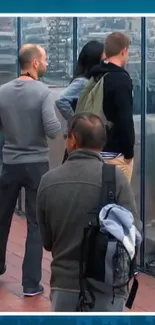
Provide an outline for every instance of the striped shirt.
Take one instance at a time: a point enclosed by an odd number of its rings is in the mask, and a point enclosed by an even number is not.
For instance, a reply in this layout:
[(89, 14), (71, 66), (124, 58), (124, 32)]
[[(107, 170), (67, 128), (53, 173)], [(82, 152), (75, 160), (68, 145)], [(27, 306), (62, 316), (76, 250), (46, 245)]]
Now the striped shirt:
[(102, 152), (100, 153), (102, 157), (102, 158), (107, 159), (112, 159), (117, 158), (123, 155), (121, 153), (107, 152)]

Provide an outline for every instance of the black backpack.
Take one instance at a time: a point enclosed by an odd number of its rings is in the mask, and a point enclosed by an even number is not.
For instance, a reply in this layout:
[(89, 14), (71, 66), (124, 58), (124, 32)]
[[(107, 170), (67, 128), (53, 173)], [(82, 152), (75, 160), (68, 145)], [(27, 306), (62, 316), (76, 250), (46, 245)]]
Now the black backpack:
[[(113, 296), (113, 302), (115, 298), (115, 289), (122, 288), (128, 286), (131, 279), (134, 279), (132, 287), (126, 303), (127, 308), (131, 309), (134, 300), (138, 289), (138, 281), (135, 276), (137, 251), (135, 248), (135, 254), (132, 260), (123, 244), (119, 241), (107, 231), (102, 232), (100, 231), (99, 214), (102, 208), (108, 204), (112, 204), (116, 203), (115, 195), (116, 191), (115, 166), (113, 165), (103, 164), (102, 175), (102, 184), (100, 205), (97, 211), (93, 211), (95, 217), (90, 220), (89, 225), (85, 228), (81, 248), (80, 260), (79, 271), (80, 269), (79, 277), (80, 293), (76, 311), (88, 311), (94, 308), (95, 304), (95, 294), (93, 291), (92, 286), (89, 280), (92, 279), (101, 283), (101, 281), (105, 288), (104, 292), (111, 292)], [(108, 218), (111, 208), (110, 208), (107, 213), (105, 218)]]

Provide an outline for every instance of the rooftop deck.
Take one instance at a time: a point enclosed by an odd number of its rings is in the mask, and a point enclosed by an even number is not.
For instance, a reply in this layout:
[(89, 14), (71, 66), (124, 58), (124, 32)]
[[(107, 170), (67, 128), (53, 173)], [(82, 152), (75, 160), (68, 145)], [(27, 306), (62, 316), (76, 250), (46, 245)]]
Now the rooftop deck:
[[(49, 298), (49, 290), (50, 268), (51, 254), (44, 251), (43, 266), (43, 273), (42, 282), (44, 286), (45, 290), (44, 294), (36, 297), (30, 298), (23, 298), (22, 294), (21, 277), (21, 270), (22, 262), (24, 251), (24, 241), (26, 237), (26, 223), (24, 218), (19, 217), (15, 215), (13, 221), (10, 235), (9, 240), (7, 254), (7, 270), (5, 275), (1, 276), (0, 281), (0, 312), (50, 312), (51, 308)], [(155, 279), (144, 274), (139, 274), (140, 283), (140, 287), (134, 305), (132, 312), (155, 312)]]

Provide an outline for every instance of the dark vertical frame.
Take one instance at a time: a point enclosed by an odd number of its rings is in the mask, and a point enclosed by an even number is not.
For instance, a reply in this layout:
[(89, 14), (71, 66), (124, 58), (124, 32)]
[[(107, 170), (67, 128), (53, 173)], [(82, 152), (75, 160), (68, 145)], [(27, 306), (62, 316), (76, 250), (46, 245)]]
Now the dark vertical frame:
[(145, 125), (147, 98), (147, 90), (146, 86), (147, 86), (146, 80), (147, 76), (146, 71), (146, 49), (147, 45), (146, 40), (146, 18), (142, 16), (141, 21), (141, 152), (140, 159), (141, 157), (140, 180), (140, 212), (141, 220), (143, 224), (143, 242), (141, 246), (140, 259), (140, 263), (142, 268), (146, 267), (145, 266), (145, 223), (146, 225), (145, 218)]
[[(17, 17), (17, 56), (18, 58), (18, 54), (21, 47), (21, 19), (22, 19), (21, 17)], [(22, 194), (20, 190), (19, 196), (17, 201), (16, 212), (18, 215), (22, 215), (23, 214), (22, 211)], [(18, 60), (17, 62), (17, 74), (19, 77), (20, 73), (20, 68)]]
[(76, 67), (77, 61), (77, 40), (78, 36), (77, 33), (78, 35), (77, 30), (78, 26), (77, 17), (73, 17), (73, 72), (74, 72)]
[[(21, 19), (22, 19), (21, 17), (17, 17), (17, 57), (19, 52), (19, 51), (21, 47)], [(17, 71), (19, 77), (20, 74), (20, 68), (18, 60), (17, 62)]]

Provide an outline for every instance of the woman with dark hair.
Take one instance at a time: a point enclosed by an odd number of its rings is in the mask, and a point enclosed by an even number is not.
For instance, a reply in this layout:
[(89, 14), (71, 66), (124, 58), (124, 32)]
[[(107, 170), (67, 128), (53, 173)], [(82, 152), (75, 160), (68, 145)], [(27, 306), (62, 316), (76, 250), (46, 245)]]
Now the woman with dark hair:
[[(89, 73), (93, 66), (98, 65), (103, 58), (104, 60), (104, 45), (96, 40), (92, 40), (85, 44), (81, 51), (79, 55), (76, 69), (72, 80), (68, 87), (61, 93), (59, 99), (55, 101), (56, 107), (60, 112), (64, 119), (68, 121), (74, 114), (76, 107), (77, 101), (80, 96), (83, 89), (86, 85), (89, 79), (90, 78)], [(65, 151), (65, 156), (63, 161), (67, 158), (67, 154)]]
[(104, 48), (103, 44), (97, 41), (93, 40), (85, 44), (81, 51), (79, 55), (76, 69), (72, 80), (68, 87), (61, 93), (59, 99), (55, 101), (56, 106), (59, 110), (62, 116), (68, 121), (69, 118), (74, 115), (74, 112), (76, 107), (77, 101), (80, 96), (81, 92), (87, 83), (89, 79), (89, 72), (92, 68), (94, 66), (99, 64), (100, 62), (104, 57)]

